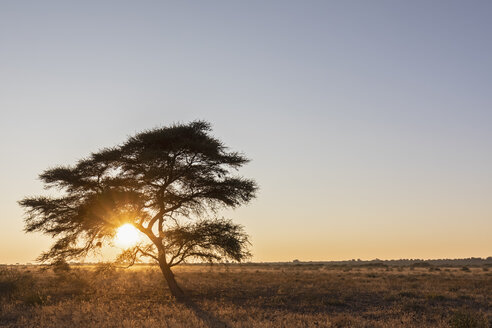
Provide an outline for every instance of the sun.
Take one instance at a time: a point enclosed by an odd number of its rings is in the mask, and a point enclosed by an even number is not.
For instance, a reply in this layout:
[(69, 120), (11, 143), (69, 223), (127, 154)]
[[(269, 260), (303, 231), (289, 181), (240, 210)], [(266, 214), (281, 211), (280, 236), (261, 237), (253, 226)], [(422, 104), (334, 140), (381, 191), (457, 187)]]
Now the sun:
[(120, 247), (128, 248), (135, 245), (140, 239), (140, 234), (138, 230), (132, 225), (128, 223), (123, 225), (117, 229), (116, 235), (114, 240), (116, 245)]

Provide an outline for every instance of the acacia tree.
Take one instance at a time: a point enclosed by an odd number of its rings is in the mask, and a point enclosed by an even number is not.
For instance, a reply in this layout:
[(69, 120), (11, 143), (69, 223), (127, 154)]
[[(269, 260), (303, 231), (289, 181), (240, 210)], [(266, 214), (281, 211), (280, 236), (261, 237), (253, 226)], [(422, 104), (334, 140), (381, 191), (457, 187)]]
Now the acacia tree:
[(171, 292), (176, 298), (185, 295), (177, 283), (171, 268), (192, 258), (210, 261), (225, 259), (240, 261), (250, 255), (247, 249), (248, 237), (241, 226), (225, 219), (209, 218), (221, 207), (234, 208), (253, 199), (258, 185), (252, 180), (237, 176), (232, 173), (249, 161), (242, 154), (230, 151), (223, 143), (210, 135), (211, 125), (201, 120), (186, 124), (178, 124), (146, 131), (135, 135), (119, 146), (103, 149), (79, 161), (75, 165), (51, 168), (43, 172), (40, 177), (47, 189), (55, 188), (57, 196), (28, 197), (18, 202), (26, 209), (25, 232), (42, 232), (53, 237), (56, 241), (47, 252), (42, 253), (38, 259), (43, 262), (51, 262), (81, 258), (112, 241), (117, 228), (126, 223), (130, 223), (146, 236), (146, 241), (124, 251), (118, 258), (132, 264), (142, 258), (148, 258), (158, 263)]

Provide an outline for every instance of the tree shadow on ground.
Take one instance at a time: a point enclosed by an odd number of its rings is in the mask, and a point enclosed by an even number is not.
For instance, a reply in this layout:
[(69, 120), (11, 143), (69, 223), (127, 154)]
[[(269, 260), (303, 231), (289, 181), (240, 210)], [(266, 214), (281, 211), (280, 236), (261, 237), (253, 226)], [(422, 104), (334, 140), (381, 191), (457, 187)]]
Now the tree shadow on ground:
[(216, 317), (215, 315), (202, 309), (199, 305), (189, 298), (186, 298), (178, 301), (182, 302), (181, 303), (194, 312), (195, 315), (202, 320), (205, 325), (210, 328), (230, 328), (230, 326), (225, 322)]

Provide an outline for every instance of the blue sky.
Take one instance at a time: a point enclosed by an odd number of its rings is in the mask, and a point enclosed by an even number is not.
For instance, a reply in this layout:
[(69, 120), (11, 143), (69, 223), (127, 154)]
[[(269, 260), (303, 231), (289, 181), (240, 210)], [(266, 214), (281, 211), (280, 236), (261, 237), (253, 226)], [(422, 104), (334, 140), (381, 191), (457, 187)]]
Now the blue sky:
[(487, 1), (251, 1), (245, 2), (83, 1), (5, 1), (0, 4), (0, 181), (0, 263), (30, 262), (51, 242), (48, 238), (22, 233), (22, 211), (15, 202), (23, 197), (44, 192), (36, 176), (47, 167), (71, 163), (95, 150), (122, 142), (128, 136), (143, 129), (202, 118), (214, 124), (214, 134), (233, 149), (242, 151), (253, 160), (241, 173), (256, 179), (261, 188), (258, 199), (245, 208), (223, 213), (244, 225), (252, 237), (254, 261), (372, 258), (421, 258), (491, 256), (492, 248), (488, 232), (492, 231), (492, 109), (491, 4)]

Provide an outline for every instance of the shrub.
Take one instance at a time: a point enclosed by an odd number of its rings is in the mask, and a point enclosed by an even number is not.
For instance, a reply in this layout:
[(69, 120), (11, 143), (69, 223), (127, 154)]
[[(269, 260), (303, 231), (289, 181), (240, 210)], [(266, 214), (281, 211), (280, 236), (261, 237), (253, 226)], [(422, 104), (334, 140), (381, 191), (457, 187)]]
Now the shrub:
[(52, 264), (53, 268), (53, 271), (57, 274), (63, 274), (70, 271), (70, 267), (68, 263), (64, 260), (63, 259), (57, 261)]
[(24, 290), (29, 289), (30, 285), (32, 282), (32, 277), (28, 274), (23, 274), (17, 270), (9, 269), (5, 269), (0, 271), (0, 297), (6, 297), (11, 298), (13, 294), (21, 292)]
[(0, 298), (5, 298), (11, 301), (16, 300), (20, 301), (27, 305), (43, 304), (45, 298), (40, 293), (31, 274), (12, 269), (0, 270)]
[(488, 328), (489, 326), (487, 319), (483, 313), (474, 313), (467, 311), (458, 311), (460, 312), (455, 312), (451, 318), (449, 323), (451, 328)]

